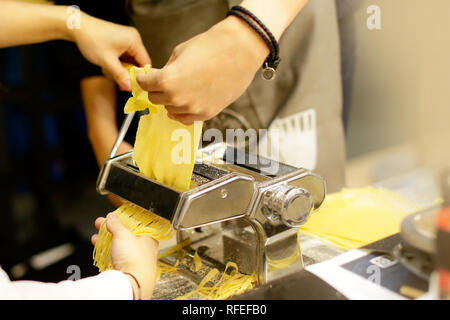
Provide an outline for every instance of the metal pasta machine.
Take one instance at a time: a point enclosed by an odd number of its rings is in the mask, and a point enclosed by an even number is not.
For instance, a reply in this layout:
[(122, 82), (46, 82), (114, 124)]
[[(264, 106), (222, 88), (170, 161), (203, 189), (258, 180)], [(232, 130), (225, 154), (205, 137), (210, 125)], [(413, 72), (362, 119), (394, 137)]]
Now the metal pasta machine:
[[(321, 177), (307, 170), (293, 167), (245, 152), (223, 143), (213, 144), (199, 150), (192, 177), (193, 188), (184, 192), (179, 192), (142, 175), (132, 158), (132, 151), (122, 155), (115, 156), (118, 147), (122, 141), (134, 114), (130, 114), (125, 120), (111, 154), (110, 159), (105, 162), (97, 181), (97, 189), (100, 194), (113, 194), (169, 220), (177, 233), (177, 242), (190, 238), (191, 250), (196, 250), (202, 259), (223, 266), (229, 261), (237, 263), (240, 272), (248, 274), (256, 273), (260, 285), (304, 268), (299, 239), (297, 238), (298, 227), (306, 222), (310, 214), (322, 204), (326, 194), (325, 182)], [(276, 172), (267, 169), (277, 167)]]

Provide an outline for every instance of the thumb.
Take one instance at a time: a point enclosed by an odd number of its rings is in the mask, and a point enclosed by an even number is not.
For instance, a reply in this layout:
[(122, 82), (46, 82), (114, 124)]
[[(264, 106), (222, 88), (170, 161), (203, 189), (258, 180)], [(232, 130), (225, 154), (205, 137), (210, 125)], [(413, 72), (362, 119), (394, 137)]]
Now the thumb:
[(105, 63), (104, 68), (106, 75), (112, 77), (122, 91), (131, 91), (131, 85), (130, 76), (128, 71), (123, 65), (117, 57), (112, 56), (105, 59)]
[(164, 92), (164, 90), (161, 85), (161, 78), (163, 74), (163, 69), (152, 69), (152, 72), (148, 73), (141, 73), (137, 74), (136, 79), (136, 80), (139, 85), (144, 91), (153, 92)]
[(121, 237), (125, 235), (129, 235), (130, 231), (124, 227), (122, 223), (120, 221), (117, 215), (113, 213), (109, 213), (107, 216), (106, 221), (106, 226), (108, 230), (113, 236), (114, 237)]

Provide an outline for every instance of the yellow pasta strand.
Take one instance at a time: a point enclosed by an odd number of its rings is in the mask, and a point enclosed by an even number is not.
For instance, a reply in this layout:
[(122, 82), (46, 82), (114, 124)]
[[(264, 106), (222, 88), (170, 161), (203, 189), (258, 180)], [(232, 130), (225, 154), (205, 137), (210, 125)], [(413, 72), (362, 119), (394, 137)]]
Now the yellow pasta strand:
[[(154, 214), (132, 204), (126, 203), (120, 207), (114, 212), (118, 217), (122, 224), (136, 236), (145, 236), (160, 240), (167, 240), (172, 238), (174, 234), (174, 231), (171, 226), (170, 222)], [(93, 253), (94, 265), (98, 267), (100, 272), (114, 268), (112, 267), (111, 256), (112, 234), (108, 232), (105, 221), (101, 226)]]
[(150, 73), (151, 69), (150, 65), (146, 65), (146, 66), (142, 68), (138, 68), (134, 66), (128, 64), (124, 64), (124, 67), (129, 71), (130, 75), (132, 93), (132, 97), (130, 97), (126, 103), (124, 110), (126, 114), (130, 113), (134, 111), (142, 111), (150, 107), (150, 112), (154, 111), (156, 106), (151, 103), (148, 99), (148, 92), (142, 90), (136, 81), (137, 74), (142, 73)]
[(195, 272), (199, 271), (202, 265), (202, 263), (197, 251), (196, 251), (194, 255), (193, 261), (194, 259)]
[[(195, 290), (189, 292), (182, 296), (175, 298), (175, 300), (183, 300), (191, 298), (198, 298), (208, 300), (220, 300), (227, 299), (231, 297), (245, 292), (253, 288), (257, 283), (257, 279), (255, 274), (249, 275), (243, 274), (238, 272), (238, 266), (233, 262), (228, 262), (223, 273), (220, 273), (218, 269), (211, 269), (202, 280)], [(190, 245), (190, 239), (187, 239), (168, 249), (159, 255), (159, 259), (169, 256), (177, 256), (184, 247)], [(179, 264), (185, 264), (185, 260), (178, 260), (174, 266), (166, 264), (164, 261), (159, 260), (157, 278), (159, 278), (163, 274), (175, 272)], [(195, 272), (196, 272), (201, 268), (202, 264), (201, 260), (196, 251), (193, 258), (194, 262)], [(196, 262), (199, 266), (195, 267)], [(208, 286), (208, 284), (212, 284), (212, 286)]]
[[(205, 300), (224, 300), (236, 295), (241, 294), (253, 288), (257, 281), (255, 274), (247, 275), (239, 273), (237, 265), (233, 262), (228, 262), (225, 267), (225, 269), (218, 280), (219, 281), (214, 281), (219, 273), (219, 270), (214, 268), (204, 277), (198, 286), (197, 289), (175, 299), (176, 300), (184, 300), (189, 298), (196, 294)], [(214, 284), (211, 286), (206, 286), (210, 282)]]
[(156, 281), (157, 279), (158, 281), (162, 274), (166, 274), (171, 273), (178, 271), (178, 268), (177, 268), (180, 262), (181, 261), (177, 260), (174, 266), (170, 265), (160, 260), (158, 260), (157, 263), (157, 268), (156, 277)]

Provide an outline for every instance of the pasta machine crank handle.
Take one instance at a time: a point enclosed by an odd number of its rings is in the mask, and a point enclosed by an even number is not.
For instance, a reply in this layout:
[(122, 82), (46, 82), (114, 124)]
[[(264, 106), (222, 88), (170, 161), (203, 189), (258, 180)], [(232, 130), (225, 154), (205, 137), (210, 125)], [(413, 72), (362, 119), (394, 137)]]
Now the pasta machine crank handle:
[(123, 122), (118, 135), (110, 153), (110, 159), (115, 157), (119, 148), (122, 143), (127, 132), (130, 126), (136, 112), (132, 112), (128, 114), (127, 115)]

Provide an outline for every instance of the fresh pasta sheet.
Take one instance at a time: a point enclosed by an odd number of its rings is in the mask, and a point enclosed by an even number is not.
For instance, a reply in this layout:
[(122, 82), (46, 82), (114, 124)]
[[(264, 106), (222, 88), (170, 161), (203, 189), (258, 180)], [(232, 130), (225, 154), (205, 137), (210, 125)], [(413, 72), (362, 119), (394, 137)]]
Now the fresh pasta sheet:
[(399, 232), (402, 220), (408, 215), (420, 209), (399, 196), (385, 189), (370, 187), (363, 188), (344, 189), (340, 192), (328, 195), (320, 208), (313, 214), (305, 225), (300, 228), (301, 232), (323, 239), (340, 248), (348, 250), (358, 248)]

